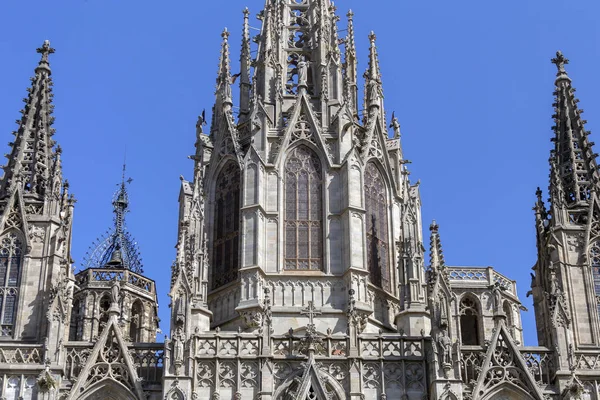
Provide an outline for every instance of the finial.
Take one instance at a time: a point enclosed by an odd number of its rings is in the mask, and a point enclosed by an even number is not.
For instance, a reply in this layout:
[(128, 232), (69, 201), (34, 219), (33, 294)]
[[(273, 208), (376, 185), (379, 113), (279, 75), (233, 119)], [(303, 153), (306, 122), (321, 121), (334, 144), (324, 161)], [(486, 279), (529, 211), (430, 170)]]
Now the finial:
[(230, 33), (227, 28), (228, 27), (225, 27), (221, 35), (224, 40), (227, 41), (230, 34)]
[(437, 233), (439, 228), (439, 226), (436, 221), (437, 220), (433, 220), (430, 226), (430, 231), (434, 233)]
[(556, 52), (556, 57), (551, 59), (551, 62), (555, 64), (557, 66), (558, 72), (557, 76), (558, 75), (562, 74), (566, 74), (566, 72), (564, 66), (565, 65), (569, 63), (569, 60), (565, 57), (564, 56), (560, 50)]
[(556, 57), (551, 59), (551, 62), (555, 64), (558, 70), (556, 75), (557, 77), (557, 81), (561, 79), (565, 79), (570, 81), (570, 79), (567, 74), (565, 69), (565, 65), (569, 63), (569, 60), (565, 57), (564, 56), (561, 51), (557, 51), (556, 53)]
[(346, 15), (348, 19), (349, 20), (353, 20), (354, 13), (353, 13), (352, 9), (349, 9), (348, 13)]
[(369, 37), (370, 42), (372, 47), (374, 47), (375, 46), (376, 36), (374, 32), (375, 31), (371, 31), (368, 37)]
[(537, 186), (536, 195), (538, 203), (542, 203), (542, 192), (539, 186), (538, 188)]
[(243, 13), (246, 18), (248, 17), (250, 12), (249, 11), (248, 7), (246, 7), (243, 11)]
[(42, 56), (40, 62), (40, 64), (48, 64), (48, 57), (49, 55), (54, 53), (55, 49), (51, 47), (50, 46), (50, 42), (49, 40), (45, 40), (41, 48), (36, 49), (37, 53), (40, 53)]

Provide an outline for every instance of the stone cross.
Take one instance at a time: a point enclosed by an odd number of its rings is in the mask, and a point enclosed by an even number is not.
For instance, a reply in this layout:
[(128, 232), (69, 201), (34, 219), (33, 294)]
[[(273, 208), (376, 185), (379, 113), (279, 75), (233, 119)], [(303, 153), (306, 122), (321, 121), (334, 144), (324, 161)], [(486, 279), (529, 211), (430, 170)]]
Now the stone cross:
[(323, 313), (319, 310), (315, 309), (314, 305), (312, 301), (309, 301), (308, 304), (307, 308), (303, 309), (300, 311), (301, 315), (307, 315), (309, 319), (309, 324), (310, 326), (314, 326), (314, 316), (320, 315)]
[(558, 74), (566, 73), (565, 68), (564, 66), (569, 63), (569, 59), (565, 58), (561, 51), (557, 51), (556, 56), (555, 58), (551, 59), (552, 60), (550, 61), (556, 65), (558, 70)]
[(49, 54), (53, 54), (56, 50), (54, 48), (50, 47), (50, 42), (47, 40), (45, 40), (42, 47), (36, 49), (37, 53), (38, 53), (42, 54), (42, 58), (41, 62), (48, 62), (48, 58)]

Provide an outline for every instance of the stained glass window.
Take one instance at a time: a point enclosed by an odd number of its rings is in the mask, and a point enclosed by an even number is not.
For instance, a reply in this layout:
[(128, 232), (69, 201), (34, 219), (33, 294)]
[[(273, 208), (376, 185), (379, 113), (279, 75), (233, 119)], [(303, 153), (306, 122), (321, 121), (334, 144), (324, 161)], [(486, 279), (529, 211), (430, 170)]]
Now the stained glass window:
[(388, 232), (388, 215), (387, 192), (385, 183), (379, 170), (374, 163), (368, 162), (365, 169), (364, 182), (366, 219), (367, 263), (371, 282), (376, 285), (386, 290), (390, 291), (390, 276), (389, 255)]
[(298, 146), (291, 151), (285, 165), (285, 262), (284, 269), (289, 270), (322, 270), (322, 220), (323, 216), (322, 203), (322, 182), (320, 161), (315, 153), (306, 146)]
[(594, 290), (596, 298), (597, 311), (600, 315), (600, 241), (595, 241), (590, 247), (590, 259), (594, 286)]
[(460, 305), (460, 324), (462, 344), (465, 345), (479, 345), (479, 315), (476, 302), (472, 298), (467, 296), (462, 298)]
[(239, 249), (238, 242), (239, 238), (240, 180), (240, 171), (237, 165), (233, 161), (229, 161), (223, 168), (219, 174), (216, 182), (215, 197), (215, 212), (213, 240), (213, 259), (212, 290), (236, 280), (238, 272)]
[(10, 232), (1, 239), (0, 244), (0, 321), (1, 325), (0, 336), (12, 336), (16, 313), (16, 306), (18, 295), (18, 286), (22, 259), (21, 254), (22, 248), (22, 244), (16, 233)]

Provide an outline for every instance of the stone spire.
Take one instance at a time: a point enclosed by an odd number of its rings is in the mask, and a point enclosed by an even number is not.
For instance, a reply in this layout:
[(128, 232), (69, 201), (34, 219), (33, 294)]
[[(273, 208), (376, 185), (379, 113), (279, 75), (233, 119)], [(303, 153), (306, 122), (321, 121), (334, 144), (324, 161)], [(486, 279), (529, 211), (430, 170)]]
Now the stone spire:
[(231, 75), (230, 56), (228, 39), (230, 34), (226, 27), (221, 35), (223, 40), (222, 42), (217, 81), (217, 89), (216, 94), (218, 99), (226, 110), (231, 109), (232, 104)]
[(445, 261), (443, 253), (441, 241), (439, 233), (439, 226), (434, 219), (430, 227), (431, 234), (430, 239), (430, 268), (434, 271), (439, 272), (446, 269)]
[(143, 274), (143, 269), (138, 244), (128, 231), (125, 222), (125, 216), (129, 211), (129, 202), (127, 186), (133, 179), (125, 179), (126, 167), (124, 163), (123, 168), (122, 180), (114, 196), (112, 202), (114, 215), (114, 222), (113, 227), (109, 229), (105, 235), (93, 243), (86, 255), (84, 263), (84, 268), (125, 268), (137, 273)]
[[(32, 85), (27, 90), (29, 94), (24, 100), (26, 106), (21, 110), (22, 118), (16, 121), (19, 129), (13, 132), (15, 139), (10, 145), (12, 149), (7, 156), (8, 160), (4, 168), (4, 175), (0, 180), (0, 198), (5, 198), (19, 186), (25, 195), (42, 199), (51, 190), (50, 171), (56, 170), (53, 160), (59, 159), (52, 151), (55, 142), (51, 138), (54, 134), (53, 121), (52, 86), (51, 71), (49, 63), (49, 55), (55, 52), (47, 39), (37, 52), (41, 54), (41, 59), (35, 70), (35, 74), (31, 79)], [(60, 171), (55, 171), (55, 176), (60, 176)]]
[(382, 97), (381, 76), (377, 51), (376, 44), (376, 35), (372, 30), (369, 35), (370, 45), (369, 62), (367, 70), (364, 75), (365, 81), (365, 103), (364, 105), (365, 113), (369, 112), (375, 107), (382, 108)]
[(249, 110), (251, 91), (250, 71), (251, 65), (251, 41), (249, 29), (249, 11), (247, 7), (243, 12), (244, 16), (244, 20), (242, 34), (241, 54), (240, 63), (240, 121), (246, 120)]
[(356, 115), (358, 112), (358, 101), (357, 70), (358, 63), (355, 40), (354, 25), (353, 19), (354, 15), (353, 11), (349, 10), (347, 14), (348, 21), (347, 28), (347, 35), (345, 41), (345, 61), (344, 65), (345, 69), (345, 94), (346, 100), (351, 102), (351, 108)]
[(551, 153), (550, 161), (552, 172), (550, 187), (551, 201), (554, 206), (564, 204), (569, 207), (575, 206), (588, 205), (594, 190), (598, 193), (598, 167), (596, 163), (597, 154), (592, 153), (592, 144), (587, 137), (589, 133), (584, 127), (586, 121), (581, 118), (583, 111), (577, 107), (578, 99), (574, 97), (575, 90), (571, 85), (571, 80), (566, 73), (565, 66), (569, 62), (559, 50), (551, 61), (557, 66), (557, 77), (555, 81), (555, 101), (553, 105), (555, 112), (553, 116), (555, 124), (553, 128), (555, 135), (552, 140), (555, 146)]

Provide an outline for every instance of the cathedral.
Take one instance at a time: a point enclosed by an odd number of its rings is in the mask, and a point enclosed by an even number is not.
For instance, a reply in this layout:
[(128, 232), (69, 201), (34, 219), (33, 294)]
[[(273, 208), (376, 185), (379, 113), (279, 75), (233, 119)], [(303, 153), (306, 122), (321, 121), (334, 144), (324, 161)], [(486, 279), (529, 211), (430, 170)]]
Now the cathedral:
[[(348, 12), (344, 31), (332, 0), (267, 0), (258, 17), (262, 24), (258, 36), (250, 36), (249, 10), (244, 11), (239, 74), (231, 74), (229, 31), (223, 31), (215, 100), (210, 121), (198, 117), (192, 180), (181, 179), (176, 253), (170, 278), (170, 330), (163, 344), (158, 341), (157, 294), (151, 271), (144, 272), (139, 250), (124, 221), (130, 203), (125, 176), (113, 198), (114, 220), (106, 234), (92, 245), (85, 261), (76, 266), (71, 257), (75, 200), (62, 173), (61, 148), (54, 139), (50, 55), (55, 52), (48, 40), (36, 51), (40, 54), (0, 183), (0, 400), (51, 400), (194, 400), (415, 400), (600, 399), (600, 173), (562, 52), (555, 53), (553, 149), (549, 159), (548, 201), (538, 188), (532, 221), (536, 228), (537, 259), (533, 266), (531, 285), (539, 346), (525, 346), (515, 281), (490, 267), (456, 267), (444, 263), (442, 229), (434, 222), (423, 228), (419, 183), (411, 182), (401, 143), (400, 122), (386, 114), (375, 33), (369, 34), (368, 69), (359, 77), (352, 11)], [(425, 234), (429, 236), (428, 261), (425, 257)], [(233, 84), (240, 89), (234, 106)]]

